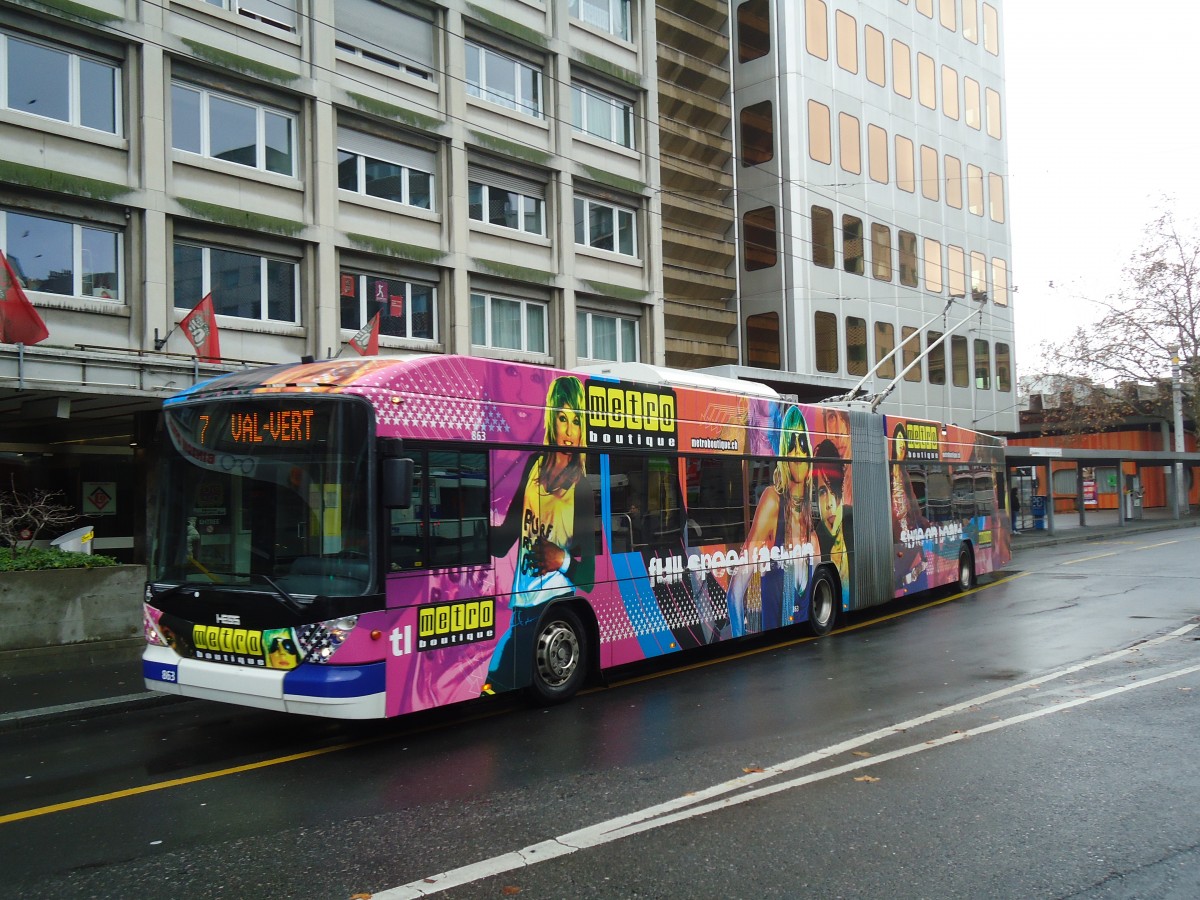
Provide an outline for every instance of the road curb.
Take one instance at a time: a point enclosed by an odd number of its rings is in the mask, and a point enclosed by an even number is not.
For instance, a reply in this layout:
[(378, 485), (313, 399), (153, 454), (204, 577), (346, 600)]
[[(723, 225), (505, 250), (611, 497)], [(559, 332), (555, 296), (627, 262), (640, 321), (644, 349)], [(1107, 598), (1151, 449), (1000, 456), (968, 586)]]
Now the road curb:
[(136, 709), (175, 704), (192, 700), (192, 698), (148, 692), (143, 692), (15, 712), (0, 714), (0, 733), (13, 731), (28, 727), (70, 719), (77, 721)]

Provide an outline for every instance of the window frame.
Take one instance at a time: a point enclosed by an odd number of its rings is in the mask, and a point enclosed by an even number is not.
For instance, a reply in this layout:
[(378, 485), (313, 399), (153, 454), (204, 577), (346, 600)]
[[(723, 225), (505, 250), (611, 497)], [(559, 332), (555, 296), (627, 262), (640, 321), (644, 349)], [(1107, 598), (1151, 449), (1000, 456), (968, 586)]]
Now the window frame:
[[(471, 346), (495, 351), (516, 352), (544, 356), (549, 355), (549, 330), (550, 304), (546, 301), (495, 293), (489, 290), (471, 289), (470, 294), (469, 325)], [(513, 303), (518, 305), (520, 312), (521, 347), (511, 347), (493, 342), (494, 314), (493, 307), (494, 303)], [(531, 322), (528, 311), (535, 308), (541, 311), (541, 348), (531, 348), (529, 344)], [(483, 301), (484, 320), (480, 322), (476, 318), (476, 297)], [(478, 327), (483, 329), (484, 343), (477, 342)]]
[(832, 130), (831, 111), (829, 106), (811, 98), (807, 103), (808, 123), (808, 149), (810, 158), (816, 162), (828, 165), (832, 164)]
[[(576, 194), (574, 198), (575, 222), (575, 244), (634, 259), (640, 259), (640, 253), (638, 227), (638, 210), (583, 194)], [(593, 218), (590, 211), (594, 208), (608, 209), (612, 213), (613, 229), (611, 235), (613, 242), (613, 248), (598, 246), (590, 232)], [(627, 232), (622, 227), (622, 221), (628, 222), (630, 253), (618, 248), (627, 242), (621, 236)]]
[(888, 161), (888, 142), (887, 131), (881, 126), (869, 123), (867, 127), (868, 161), (868, 173), (871, 180), (883, 184), (888, 184), (890, 177)]
[[(569, 0), (568, 9), (569, 15), (578, 21), (606, 32), (626, 41), (632, 40), (633, 12), (631, 0)], [(607, 24), (580, 15), (584, 7), (598, 8), (607, 5)]]
[[(232, 13), (293, 34), (297, 32), (297, 23), (299, 19), (298, 3), (294, 0), (270, 0), (266, 3), (261, 0), (203, 0), (206, 4), (220, 8)], [(254, 7), (282, 7), (286, 9), (289, 3), (292, 16), (292, 22), (288, 23), (255, 10)]]
[(859, 58), (857, 42), (857, 21), (853, 16), (839, 8), (835, 13), (835, 37), (837, 53), (837, 66), (850, 74), (858, 74), (859, 68)]
[(877, 280), (891, 282), (893, 275), (892, 247), (890, 226), (881, 223), (871, 222), (871, 261), (872, 277)]
[(968, 387), (972, 384), (967, 338), (962, 335), (951, 335), (951, 350), (950, 355), (952, 386), (964, 388)]
[[(477, 41), (469, 39), (464, 42), (466, 69), (464, 88), (468, 95), (508, 110), (539, 119), (545, 119), (545, 80), (544, 67)], [(494, 61), (511, 65), (514, 96), (510, 98), (499, 90), (488, 87), (489, 64)], [(531, 82), (536, 98), (527, 98), (523, 95), (525, 83), (522, 77), (524, 71), (532, 76)], [(477, 80), (472, 80), (472, 68), (474, 68)]]
[(838, 323), (836, 314), (819, 310), (814, 312), (814, 326), (813, 330), (814, 348), (814, 361), (817, 371), (825, 373), (838, 374), (840, 366), (840, 346), (838, 338)]
[(746, 271), (756, 271), (771, 268), (777, 264), (779, 247), (777, 214), (774, 206), (767, 206), (745, 211), (742, 216), (741, 236), (743, 247), (743, 265)]
[(926, 334), (926, 363), (928, 380), (931, 385), (942, 386), (946, 384), (946, 345), (944, 341), (936, 343), (945, 336), (943, 332), (929, 331)]
[[(208, 243), (183, 237), (176, 237), (172, 243), (173, 270), (172, 289), (174, 309), (179, 310), (189, 310), (204, 297), (212, 293), (215, 314), (250, 321), (291, 325), (303, 325), (299, 285), (300, 273), (300, 260), (286, 258), (276, 254), (265, 254), (243, 247), (237, 249), (217, 244)], [(220, 306), (222, 299), (220, 290), (213, 287), (213, 274), (211, 257), (213, 251), (256, 257), (259, 263), (259, 315), (253, 318), (222, 310)], [(174, 256), (177, 248), (182, 246), (201, 250), (201, 287), (198, 297), (179, 297), (177, 289), (179, 274), (174, 264)], [(292, 276), (292, 319), (273, 318), (269, 315), (272, 299), (270, 294), (271, 282), (271, 263), (290, 267)]]
[[(540, 196), (519, 190), (515, 184), (509, 187), (484, 181), (478, 179), (489, 174), (486, 170), (482, 170), (472, 167), (468, 179), (468, 216), (471, 221), (541, 237), (547, 237), (546, 204), (544, 193)], [(518, 198), (517, 220), (519, 225), (511, 225), (493, 220), (490, 216), (493, 192), (501, 192), (506, 195)], [(531, 211), (536, 214), (540, 230), (533, 230), (526, 227)], [(475, 189), (479, 189), (479, 201), (475, 201)], [(475, 215), (475, 210), (478, 205), (479, 215)], [(528, 209), (531, 203), (534, 210)]]
[(814, 265), (830, 269), (836, 268), (836, 258), (834, 226), (834, 215), (831, 209), (813, 204), (810, 208), (811, 250)]
[[(576, 132), (632, 150), (637, 150), (635, 102), (583, 82), (573, 81), (571, 87), (572, 127)], [(609, 110), (609, 134), (594, 130), (591, 121), (592, 104), (584, 101), (589, 99), (603, 103)]]
[(860, 119), (848, 113), (838, 112), (838, 121), (839, 167), (845, 172), (861, 175), (862, 170)]
[(805, 0), (805, 49), (807, 53), (819, 59), (829, 61), (828, 11), (824, 0)]
[(743, 0), (737, 4), (736, 13), (737, 42), (738, 50), (738, 62), (742, 64), (770, 55), (772, 35), (769, 0)]
[(874, 324), (873, 337), (875, 352), (874, 357), (875, 365), (879, 367), (876, 371), (876, 377), (892, 380), (896, 377), (895, 330), (894, 323), (877, 320)]
[(907, 368), (921, 356), (921, 340), (919, 336), (914, 340), (909, 340), (913, 335), (918, 333), (918, 329), (913, 326), (901, 326), (901, 371), (905, 372), (903, 379), (907, 382), (919, 383), (922, 379), (921, 365), (914, 365), (911, 369)]
[[(298, 133), (299, 116), (278, 107), (210, 88), (204, 85), (173, 78), (170, 85), (172, 122), (171, 135), (171, 146), (173, 150), (255, 170), (293, 178), (297, 177)], [(255, 114), (255, 164), (251, 165), (212, 153), (212, 103), (214, 99), (251, 109)], [(179, 146), (176, 142), (177, 112), (176, 89), (199, 94), (199, 151)], [(283, 172), (267, 166), (268, 141), (267, 116), (277, 116), (288, 125), (290, 171)]]
[(841, 222), (843, 263), (842, 270), (851, 274), (863, 275), (865, 271), (865, 255), (863, 222), (862, 217), (843, 214)]
[[(370, 281), (404, 285), (402, 318), (405, 325), (405, 334), (395, 334), (385, 330), (387, 321), (396, 317), (380, 315), (380, 335), (399, 339), (434, 343), (439, 340), (437, 285), (432, 282), (377, 272), (367, 272), (366, 267), (350, 264), (342, 264), (339, 268), (339, 325), (343, 331), (359, 331), (375, 316), (369, 305), (380, 303), (378, 299), (371, 299)], [(430, 336), (414, 334), (413, 290), (416, 285), (429, 288)], [(357, 325), (348, 325), (345, 318), (347, 304), (346, 281), (353, 278), (356, 284)], [(394, 299), (395, 294), (389, 294), (389, 302)]]
[[(363, 134), (361, 139), (374, 145), (379, 149), (374, 153), (348, 145), (360, 143), (354, 137), (360, 133), (340, 128), (337, 143), (339, 189), (355, 194), (436, 213), (437, 187), (436, 165), (430, 165), (428, 170), (404, 159), (405, 153), (402, 145), (397, 144), (392, 156), (388, 157), (387, 141)], [(399, 167), (401, 171), (402, 191), (400, 200), (374, 193), (368, 192), (367, 165), (372, 162)], [(355, 157), (355, 173), (357, 184), (356, 188), (347, 188), (341, 184), (342, 153)], [(426, 176), (428, 180), (428, 206), (412, 202), (413, 174)], [(412, 149), (423, 154), (429, 152), (418, 148)]]
[(915, 233), (902, 229), (898, 229), (899, 268), (899, 280), (903, 286), (915, 288), (919, 285), (919, 269), (918, 238)]
[[(83, 53), (66, 45), (0, 29), (0, 88), (3, 92), (0, 102), (0, 107), (13, 112), (34, 116), (42, 120), (62, 122), (70, 126), (119, 137), (123, 136), (124, 113), (123, 92), (124, 65), (91, 53)], [(9, 75), (12, 41), (63, 56), (66, 66), (67, 118), (50, 115), (11, 105), (12, 85)], [(111, 71), (113, 129), (101, 128), (84, 122), (85, 103), (84, 86), (86, 81), (80, 65), (85, 62)], [(45, 79), (38, 76), (35, 86), (46, 87)]]
[[(125, 244), (125, 231), (121, 228), (83, 220), (73, 217), (42, 214), (12, 207), (0, 207), (0, 246), (24, 290), (53, 296), (86, 298), (109, 303), (126, 305)], [(71, 288), (70, 294), (31, 285), (29, 275), (22, 270), (21, 254), (12, 254), (8, 237), (9, 217), (13, 215), (52, 222), (70, 228)], [(84, 263), (87, 253), (85, 235), (89, 232), (113, 238), (115, 242), (114, 252), (116, 288), (95, 287), (96, 275), (109, 273), (86, 272)], [(89, 277), (93, 286), (91, 293), (84, 293)]]
[(868, 374), (869, 368), (869, 346), (867, 321), (864, 317), (854, 316), (847, 316), (845, 320), (845, 346), (847, 358), (847, 374), (854, 376), (864, 376)]
[(943, 289), (942, 246), (941, 242), (933, 238), (923, 237), (922, 257), (924, 289), (930, 293), (940, 295)]
[[(640, 320), (636, 317), (599, 312), (584, 308), (576, 308), (576, 339), (578, 359), (599, 362), (639, 362), (641, 358)], [(597, 320), (611, 320), (615, 326), (616, 358), (612, 358), (593, 355), (595, 340), (594, 333)], [(631, 345), (631, 355), (626, 345)], [(631, 326), (632, 334), (628, 333)]]
[(774, 157), (774, 130), (773, 101), (765, 100), (743, 107), (738, 114), (741, 151), (741, 163), (744, 168), (769, 163)]
[(991, 390), (992, 380), (991, 357), (991, 350), (989, 342), (985, 339), (975, 337), (973, 341), (972, 354), (974, 381), (975, 388), (979, 390)]
[(368, 36), (339, 28), (337, 10), (344, 7), (335, 3), (333, 24), (335, 46), (338, 51), (361, 60), (388, 68), (422, 80), (433, 81), (436, 73), (435, 26), (433, 19), (420, 14), (406, 4), (402, 6), (373, 0), (358, 0), (358, 2), (381, 8), (370, 15), (375, 18), (383, 11), (385, 20), (388, 16), (402, 17), (381, 23), (396, 29), (421, 26), (428, 30), (429, 58), (416, 59), (380, 42), (378, 32)]

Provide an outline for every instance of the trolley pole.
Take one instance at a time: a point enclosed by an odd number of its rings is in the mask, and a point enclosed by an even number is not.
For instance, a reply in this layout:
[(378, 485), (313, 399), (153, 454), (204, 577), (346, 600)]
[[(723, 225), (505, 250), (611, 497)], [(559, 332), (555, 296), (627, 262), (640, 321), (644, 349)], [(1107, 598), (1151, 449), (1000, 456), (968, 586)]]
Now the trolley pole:
[[(1185, 453), (1185, 444), (1183, 428), (1181, 370), (1180, 359), (1180, 348), (1174, 346), (1170, 348), (1172, 355), (1172, 395), (1174, 426), (1174, 449), (1177, 454)], [(1174, 480), (1176, 517), (1189, 515), (1188, 492), (1184, 477), (1183, 461), (1176, 460), (1174, 464)]]

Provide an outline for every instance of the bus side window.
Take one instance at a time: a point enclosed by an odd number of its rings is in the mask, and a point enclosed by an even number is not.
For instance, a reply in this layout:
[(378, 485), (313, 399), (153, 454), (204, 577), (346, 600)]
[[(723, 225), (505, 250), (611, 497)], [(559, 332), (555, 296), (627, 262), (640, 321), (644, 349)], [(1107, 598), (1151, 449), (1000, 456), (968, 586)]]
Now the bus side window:
[(409, 449), (414, 460), (413, 501), (410, 509), (392, 509), (388, 550), (390, 571), (487, 564), (489, 560), (490, 494), (486, 453), (477, 451)]
[(948, 467), (944, 464), (929, 464), (927, 472), (927, 497), (926, 516), (932, 522), (942, 522), (949, 521), (952, 517), (953, 512), (952, 503), (952, 487)]
[(746, 542), (746, 520), (743, 502), (745, 492), (744, 471), (741, 459), (708, 456), (687, 459), (687, 503), (689, 522), (689, 544), (720, 544), (740, 546)]
[(613, 493), (613, 536), (615, 552), (626, 552), (682, 539), (682, 516), (677, 459), (669, 457), (649, 456), (631, 452), (610, 454), (610, 471), (615, 487)]
[(489, 561), (488, 520), (489, 499), (486, 454), (482, 452), (430, 451), (429, 534), (431, 565), (442, 567), (485, 564)]

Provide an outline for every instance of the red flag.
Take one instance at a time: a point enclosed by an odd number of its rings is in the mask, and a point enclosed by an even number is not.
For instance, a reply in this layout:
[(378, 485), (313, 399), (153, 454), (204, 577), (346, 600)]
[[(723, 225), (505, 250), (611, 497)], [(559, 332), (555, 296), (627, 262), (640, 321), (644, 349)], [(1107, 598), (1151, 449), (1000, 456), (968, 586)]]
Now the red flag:
[(371, 356), (378, 355), (378, 341), (379, 335), (380, 313), (377, 312), (366, 326), (349, 340), (349, 346), (361, 356)]
[(194, 346), (197, 356), (204, 361), (219, 362), (221, 358), (218, 329), (213, 308), (211, 292), (201, 300), (201, 302), (180, 322), (189, 340)]
[(35, 344), (47, 338), (49, 334), (44, 322), (27, 297), (13, 269), (2, 251), (0, 251), (0, 320), (0, 341), (14, 343)]

